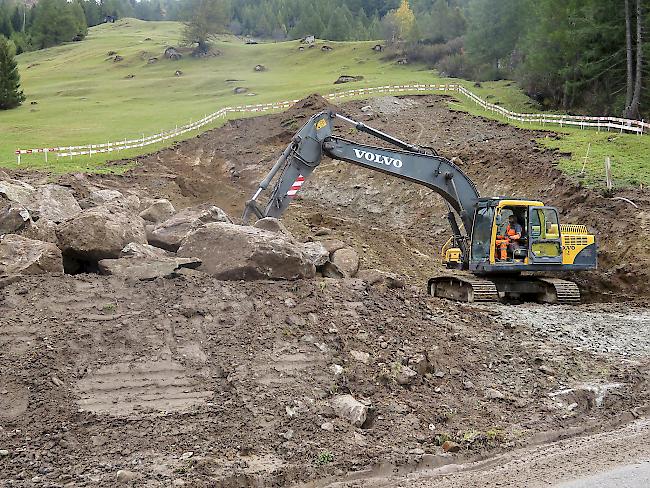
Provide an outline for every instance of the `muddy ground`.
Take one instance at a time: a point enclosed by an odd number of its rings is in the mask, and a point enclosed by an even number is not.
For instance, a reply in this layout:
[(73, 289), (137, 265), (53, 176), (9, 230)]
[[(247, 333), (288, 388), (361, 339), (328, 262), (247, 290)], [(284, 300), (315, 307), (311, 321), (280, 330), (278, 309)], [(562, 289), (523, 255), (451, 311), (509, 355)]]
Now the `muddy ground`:
[[(650, 398), (648, 390), (648, 268), (650, 252), (644, 239), (629, 239), (629, 227), (644, 235), (650, 228), (648, 191), (633, 190), (624, 194), (640, 205), (640, 211), (576, 185), (555, 169), (559, 154), (539, 148), (534, 139), (554, 134), (527, 131), (449, 110), (445, 97), (380, 98), (341, 106), (346, 113), (408, 141), (436, 147), (445, 157), (458, 157), (482, 193), (541, 199), (561, 209), (565, 222), (582, 223), (599, 234), (601, 269), (575, 277), (592, 303), (575, 307), (456, 304), (424, 295), (423, 282), (439, 264), (438, 250), (448, 235), (443, 201), (426, 189), (338, 162), (326, 161), (306, 183), (302, 195), (286, 214), (285, 222), (298, 239), (309, 239), (315, 227), (326, 227), (361, 254), (363, 268), (378, 268), (405, 276), (405, 289), (375, 288), (359, 280), (319, 279), (295, 282), (220, 282), (208, 277), (185, 276), (171, 280), (132, 282), (94, 275), (30, 277), (0, 289), (0, 479), (5, 486), (115, 486), (118, 479), (139, 486), (280, 486), (323, 479), (333, 481), (349, 472), (384, 466), (413, 466), (430, 456), (440, 456), (445, 439), (458, 443), (461, 455), (503, 452), (553, 435), (604, 430), (647, 414)], [(286, 113), (237, 121), (171, 148), (139, 159), (136, 168), (123, 176), (11, 174), (29, 181), (56, 178), (83, 196), (91, 185), (168, 198), (178, 207), (210, 201), (237, 217), (260, 179), (302, 123), (326, 103), (313, 96)], [(359, 428), (336, 416), (329, 404), (334, 396), (349, 393), (370, 407), (369, 419)], [(406, 364), (420, 371), (410, 385), (396, 381)], [(347, 128), (340, 128), (343, 136), (370, 142)]]

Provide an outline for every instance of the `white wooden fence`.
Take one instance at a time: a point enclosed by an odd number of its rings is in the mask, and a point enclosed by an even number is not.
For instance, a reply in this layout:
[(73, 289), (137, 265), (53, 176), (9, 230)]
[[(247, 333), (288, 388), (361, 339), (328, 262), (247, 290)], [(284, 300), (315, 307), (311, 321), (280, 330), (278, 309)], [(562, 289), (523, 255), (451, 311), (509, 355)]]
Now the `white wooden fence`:
[[(639, 134), (650, 133), (650, 124), (643, 121), (611, 117), (597, 117), (545, 114), (525, 114), (513, 112), (484, 100), (466, 88), (458, 84), (414, 84), (410, 85), (391, 85), (376, 87), (355, 89), (328, 94), (324, 98), (334, 101), (350, 98), (370, 96), (381, 94), (394, 94), (448, 92), (459, 93), (483, 108), (503, 116), (509, 120), (540, 124), (552, 124), (562, 126), (574, 126), (582, 128), (595, 128), (599, 130), (614, 130)], [(15, 151), (19, 165), (23, 154), (43, 153), (47, 162), (47, 153), (56, 153), (57, 157), (91, 156), (100, 153), (105, 153), (143, 147), (178, 137), (225, 118), (231, 113), (260, 113), (287, 109), (299, 100), (290, 100), (281, 102), (225, 107), (194, 122), (155, 134), (121, 141), (81, 145), (31, 149), (19, 149)]]

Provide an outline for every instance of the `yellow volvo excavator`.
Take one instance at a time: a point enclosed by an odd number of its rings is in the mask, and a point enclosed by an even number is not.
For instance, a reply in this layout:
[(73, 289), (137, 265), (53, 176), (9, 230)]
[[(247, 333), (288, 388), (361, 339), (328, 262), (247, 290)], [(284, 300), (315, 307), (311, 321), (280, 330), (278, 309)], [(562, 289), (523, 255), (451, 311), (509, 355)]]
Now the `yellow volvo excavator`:
[[(258, 217), (280, 217), (303, 184), (325, 156), (357, 165), (426, 186), (441, 196), (447, 203), (449, 211), (447, 216), (453, 233), (442, 249), (442, 260), (448, 271), (436, 274), (428, 282), (428, 292), (435, 296), (464, 302), (495, 301), (510, 298), (532, 299), (546, 303), (576, 304), (580, 302), (580, 292), (575, 283), (556, 277), (562, 272), (594, 269), (597, 265), (597, 248), (595, 238), (584, 225), (561, 224), (557, 209), (534, 200), (522, 200), (503, 197), (481, 197), (474, 183), (457, 165), (438, 155), (434, 149), (412, 145), (383, 132), (332, 111), (325, 111), (315, 115), (299, 130), (246, 206), (243, 219), (245, 223), (253, 213)], [(337, 119), (351, 124), (356, 128), (394, 146), (399, 149), (371, 146), (350, 141), (333, 135), (333, 122)], [(255, 200), (267, 189), (277, 174), (277, 179), (267, 204), (262, 209)]]

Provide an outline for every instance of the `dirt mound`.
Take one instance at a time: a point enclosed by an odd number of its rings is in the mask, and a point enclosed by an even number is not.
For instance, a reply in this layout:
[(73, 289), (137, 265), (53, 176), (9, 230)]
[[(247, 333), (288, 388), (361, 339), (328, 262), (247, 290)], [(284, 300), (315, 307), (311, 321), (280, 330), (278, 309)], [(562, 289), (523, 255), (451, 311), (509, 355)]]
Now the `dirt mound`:
[(341, 110), (337, 105), (333, 104), (320, 95), (318, 94), (312, 94), (292, 105), (288, 110), (283, 113), (287, 118), (296, 117), (300, 118), (309, 117), (319, 112), (327, 110), (337, 111)]
[[(600, 358), (533, 334), (530, 329), (505, 323), (499, 312), (468, 306), (453, 306), (415, 290), (376, 291), (357, 280), (302, 281), (293, 284), (221, 282), (211, 278), (184, 277), (130, 285), (121, 279), (89, 275), (38, 278), (30, 277), (6, 287), (0, 301), (2, 320), (0, 331), (2, 448), (9, 452), (0, 466), (2, 479), (114, 486), (118, 470), (127, 470), (153, 486), (169, 486), (176, 477), (197, 486), (283, 486), (291, 482), (336, 475), (385, 462), (401, 465), (420, 461), (425, 453), (437, 455), (446, 439), (458, 443), (462, 452), (525, 444), (537, 431), (593, 427), (631, 418), (630, 410), (648, 402), (647, 365)], [(348, 394), (367, 408), (365, 421), (356, 427), (339, 409), (338, 396)], [(588, 389), (565, 397), (548, 395), (569, 388), (583, 388), (585, 384), (611, 385), (597, 405)]]

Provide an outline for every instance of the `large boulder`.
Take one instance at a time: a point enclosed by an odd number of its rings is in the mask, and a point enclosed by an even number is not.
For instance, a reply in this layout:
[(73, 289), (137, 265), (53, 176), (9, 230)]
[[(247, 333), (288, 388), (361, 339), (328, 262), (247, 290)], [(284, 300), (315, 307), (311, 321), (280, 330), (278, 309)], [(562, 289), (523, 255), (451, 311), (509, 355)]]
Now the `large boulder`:
[(58, 245), (58, 239), (56, 235), (57, 224), (45, 218), (38, 219), (40, 220), (27, 222), (25, 226), (17, 233), (22, 236), (31, 239), (52, 243)]
[(124, 257), (117, 259), (106, 259), (98, 261), (98, 267), (101, 274), (118, 276), (126, 279), (137, 280), (152, 280), (158, 278), (168, 278), (175, 277), (178, 271), (183, 268), (196, 269), (201, 265), (201, 261), (194, 258), (166, 257)]
[(63, 263), (61, 251), (54, 244), (25, 238), (14, 234), (8, 234), (0, 237), (0, 275), (39, 274), (49, 272), (63, 273)]
[(208, 203), (194, 207), (190, 207), (183, 210), (160, 224), (155, 226), (153, 230), (146, 235), (150, 244), (171, 251), (177, 251), (184, 239), (192, 232), (211, 222), (225, 222), (230, 223), (231, 221), (227, 214), (221, 209)]
[(229, 223), (209, 223), (188, 235), (178, 251), (178, 255), (184, 257), (198, 257), (203, 263), (198, 269), (223, 280), (240, 280), (273, 279), (290, 280), (315, 277), (315, 266), (303, 252), (298, 245), (282, 234), (247, 226), (241, 226)]
[(165, 199), (156, 199), (138, 215), (146, 221), (157, 224), (165, 221), (173, 216), (175, 212), (175, 208), (169, 200)]
[(31, 220), (31, 218), (28, 210), (18, 203), (10, 201), (8, 205), (0, 210), (0, 235), (14, 233), (24, 228)]
[(0, 196), (4, 197), (9, 200), (25, 205), (30, 199), (31, 194), (35, 191), (34, 187), (19, 180), (9, 179), (0, 181)]
[(327, 277), (336, 278), (347, 278), (354, 277), (357, 273), (359, 269), (359, 257), (356, 251), (350, 248), (344, 248), (334, 251), (331, 255), (330, 262), (325, 265), (323, 269), (323, 275)]
[(82, 209), (77, 201), (74, 197), (72, 190), (66, 187), (54, 184), (49, 184), (39, 188), (31, 194), (28, 202), (26, 202), (26, 207), (40, 218), (45, 218), (54, 222), (59, 223), (67, 220), (75, 216), (80, 213)]
[(138, 216), (126, 212), (122, 212), (112, 207), (99, 206), (84, 210), (77, 216), (59, 225), (57, 229), (57, 235), (62, 250), (67, 256), (84, 261), (97, 261), (103, 259), (120, 257), (121, 250), (129, 243), (133, 242), (146, 244), (146, 238), (143, 220)]

